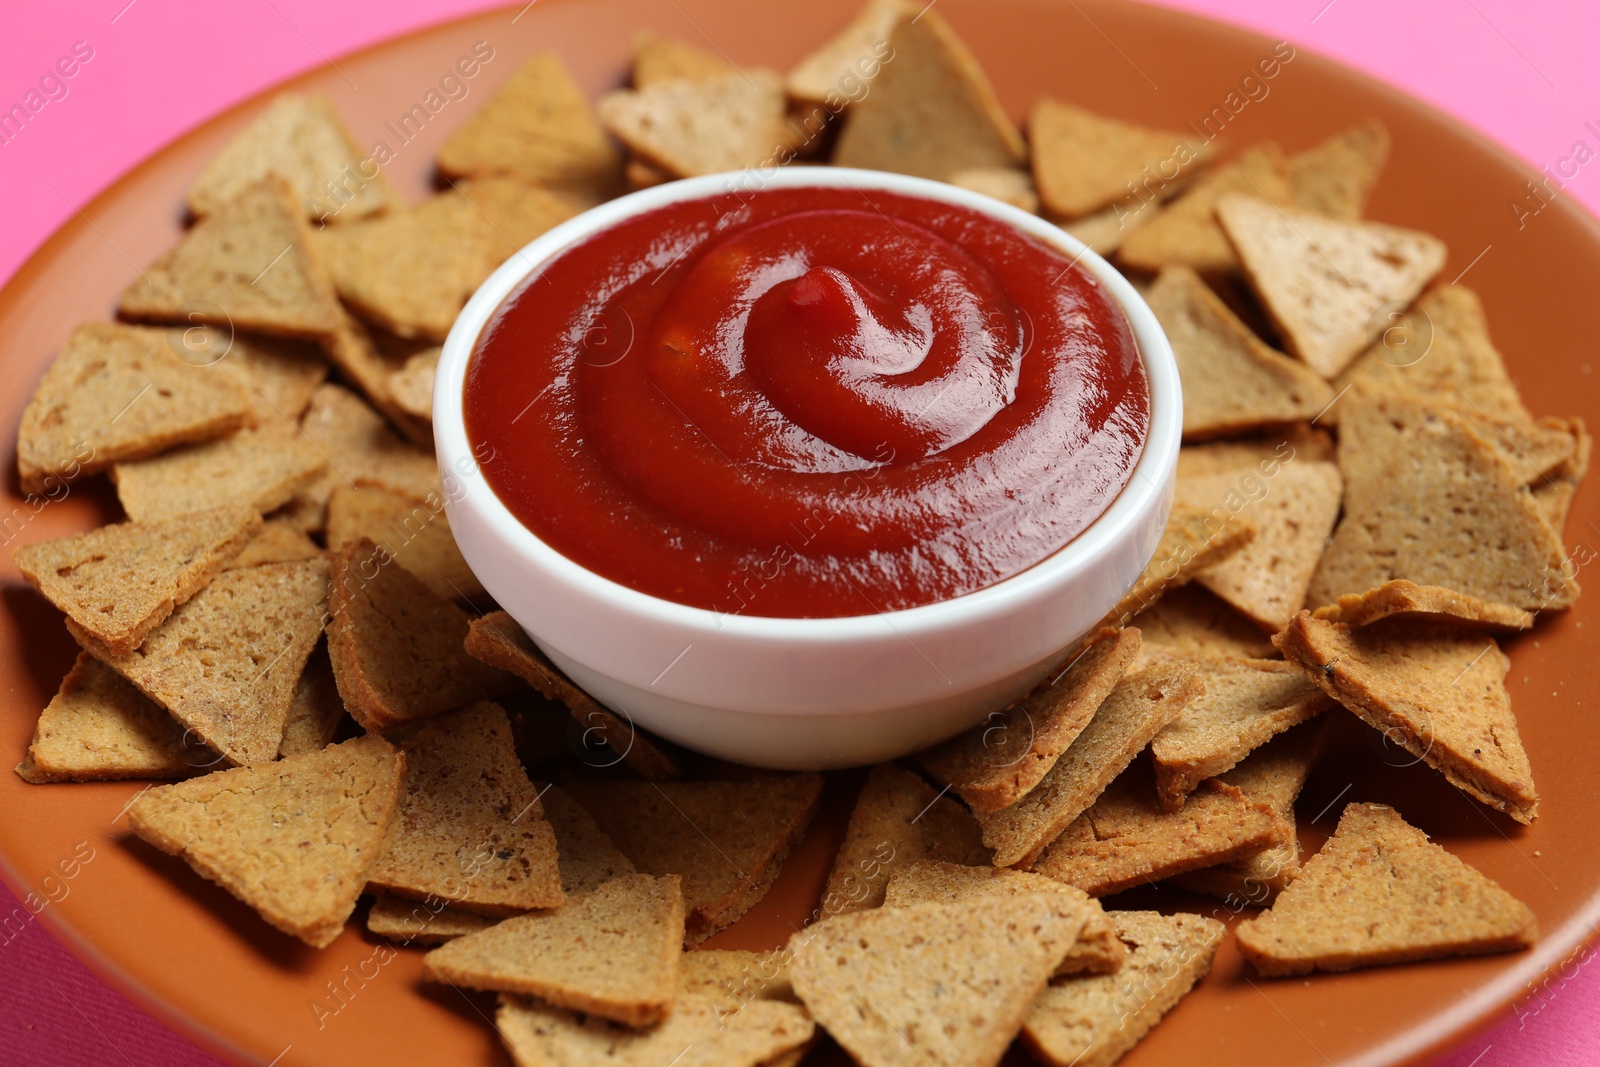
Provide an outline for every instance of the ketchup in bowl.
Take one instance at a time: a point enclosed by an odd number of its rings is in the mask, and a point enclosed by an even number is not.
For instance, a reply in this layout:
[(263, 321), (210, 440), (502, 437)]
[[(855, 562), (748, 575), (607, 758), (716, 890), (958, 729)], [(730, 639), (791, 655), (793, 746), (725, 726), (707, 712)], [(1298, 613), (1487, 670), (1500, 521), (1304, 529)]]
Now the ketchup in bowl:
[(627, 219), (556, 254), (499, 308), (477, 342), (466, 373), (463, 420), (487, 481), (508, 509), (540, 539), (581, 566), (646, 594), (722, 613), (780, 617), (839, 617), (915, 607), (986, 588), (1047, 558), (1090, 525), (1122, 491), (1143, 451), (1149, 420), (1149, 388), (1128, 321), (1107, 294), (1067, 256), (991, 216), (967, 207), (873, 190), (794, 187), (684, 201)]

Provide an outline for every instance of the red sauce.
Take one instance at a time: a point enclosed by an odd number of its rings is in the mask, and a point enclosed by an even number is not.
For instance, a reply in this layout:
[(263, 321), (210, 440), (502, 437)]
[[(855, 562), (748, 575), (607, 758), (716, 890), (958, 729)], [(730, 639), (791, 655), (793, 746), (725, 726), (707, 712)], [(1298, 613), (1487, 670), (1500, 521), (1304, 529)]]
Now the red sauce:
[(1109, 506), (1127, 482), (1147, 438), (1149, 389), (1126, 318), (1093, 278), (1056, 250), (972, 209), (876, 191), (795, 187), (674, 204), (622, 222), (559, 253), (504, 303), (481, 336), (466, 375), (464, 420), (488, 482), (513, 514), (551, 547), (592, 571), (647, 594), (720, 612), (783, 617), (853, 616), (926, 604), (982, 589), (1038, 563), (1074, 538)]

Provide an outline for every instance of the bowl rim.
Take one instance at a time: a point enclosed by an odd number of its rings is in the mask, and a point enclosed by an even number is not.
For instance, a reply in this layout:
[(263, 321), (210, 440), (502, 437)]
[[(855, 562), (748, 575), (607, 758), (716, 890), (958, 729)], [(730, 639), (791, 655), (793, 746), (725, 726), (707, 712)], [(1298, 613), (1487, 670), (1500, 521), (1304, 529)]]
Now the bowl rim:
[[(751, 169), (676, 180), (630, 193), (591, 208), (545, 232), (510, 257), (475, 292), (457, 318), (442, 347), (432, 398), (436, 451), (449, 507), (470, 507), (530, 564), (615, 610), (683, 630), (764, 641), (807, 642), (877, 638), (886, 624), (906, 637), (981, 622), (1033, 601), (1088, 569), (1134, 532), (1155, 498), (1170, 492), (1182, 430), (1182, 393), (1176, 361), (1160, 323), (1133, 284), (1090, 247), (1042, 217), (976, 192), (930, 179), (888, 172), (829, 166)], [(588, 569), (546, 543), (514, 516), (485, 478), (465, 429), (463, 398), (466, 370), (481, 332), (511, 293), (559, 252), (626, 219), (668, 205), (730, 193), (810, 187), (884, 192), (954, 204), (986, 214), (1062, 251), (1094, 278), (1128, 319), (1151, 397), (1145, 448), (1123, 488), (1107, 508), (1068, 543), (1022, 571), (973, 592), (923, 605), (863, 615), (798, 618), (726, 613), (679, 603), (636, 590)], [(481, 482), (481, 491), (451, 492), (451, 482)]]

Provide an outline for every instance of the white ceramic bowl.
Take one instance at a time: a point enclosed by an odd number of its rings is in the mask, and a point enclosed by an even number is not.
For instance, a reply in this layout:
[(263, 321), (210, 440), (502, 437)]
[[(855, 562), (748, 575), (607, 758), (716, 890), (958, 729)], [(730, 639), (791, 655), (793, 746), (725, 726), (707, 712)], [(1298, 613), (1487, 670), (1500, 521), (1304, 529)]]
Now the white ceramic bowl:
[[(1060, 654), (1106, 614), (1137, 579), (1155, 551), (1170, 509), (1182, 419), (1179, 377), (1169, 344), (1151, 311), (1126, 279), (1078, 241), (1032, 214), (955, 186), (895, 174), (839, 168), (803, 167), (740, 175), (714, 175), (657, 186), (602, 204), (540, 236), (500, 268), (471, 298), (444, 344), (434, 394), (434, 431), (452, 531), (467, 562), (486, 588), (560, 668), (599, 700), (651, 732), (696, 750), (746, 764), (781, 769), (817, 769), (874, 763), (907, 754), (973, 725), (1036, 685)], [(878, 190), (957, 204), (992, 216), (1073, 256), (1127, 314), (1147, 372), (1151, 418), (1145, 449), (1126, 488), (1100, 517), (1061, 550), (1021, 573), (976, 592), (934, 604), (870, 616), (801, 619), (719, 614), (646, 595), (589, 571), (544, 543), (515, 518), (481, 476), (465, 431), (462, 411), (464, 375), (481, 329), (523, 280), (557, 252), (625, 218), (669, 204), (739, 189), (822, 186)]]

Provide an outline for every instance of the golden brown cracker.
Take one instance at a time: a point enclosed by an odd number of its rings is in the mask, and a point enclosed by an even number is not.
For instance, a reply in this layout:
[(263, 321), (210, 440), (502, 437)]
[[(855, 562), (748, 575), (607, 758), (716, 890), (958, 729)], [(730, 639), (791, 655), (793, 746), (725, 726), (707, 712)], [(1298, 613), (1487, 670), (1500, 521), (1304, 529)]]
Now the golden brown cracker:
[(1376, 804), (1348, 804), (1335, 833), (1269, 911), (1236, 927), (1240, 951), (1265, 976), (1292, 975), (1435, 958), (1515, 951), (1532, 945), (1538, 936), (1533, 911), (1490, 879), (1434, 843), (1391, 808)]
[(328, 464), (321, 451), (298, 435), (292, 436), (273, 430), (243, 430), (226, 438), (188, 446), (150, 458), (116, 464), (110, 471), (122, 506), (132, 519), (142, 522), (157, 522), (220, 506), (247, 507), (264, 514), (284, 505), (326, 471)]
[(751, 70), (702, 81), (673, 80), (655, 83), (643, 89), (614, 91), (601, 98), (597, 106), (605, 127), (640, 157), (673, 177), (686, 177), (776, 164), (784, 137), (784, 100), (779, 77), (769, 71)]
[(1293, 202), (1283, 154), (1276, 143), (1265, 142), (1249, 147), (1227, 163), (1202, 173), (1178, 196), (1154, 213), (1153, 217), (1129, 235), (1117, 250), (1118, 262), (1133, 269), (1154, 272), (1168, 265), (1181, 264), (1205, 274), (1237, 271), (1240, 262), (1214, 213), (1219, 203), (1230, 197), (1242, 197), (1269, 207)]
[(246, 547), (262, 528), (261, 516), (246, 506), (214, 508), (163, 521), (113, 524), (68, 537), (21, 546), (13, 554), (13, 561), (24, 578), (115, 656), (132, 652), (173, 610), (194, 595)]
[(1508, 605), (1492, 603), (1436, 586), (1422, 586), (1405, 579), (1394, 579), (1361, 594), (1348, 594), (1314, 611), (1314, 618), (1360, 627), (1390, 619), (1402, 619), (1416, 623), (1436, 623), (1454, 620), (1490, 630), (1518, 630), (1530, 628), (1535, 620), (1532, 613)]
[(1300, 209), (1346, 220), (1360, 219), (1389, 154), (1391, 140), (1387, 127), (1376, 118), (1363, 121), (1289, 158), (1287, 165), (1294, 203)]
[(1183, 134), (1123, 121), (1050, 98), (1041, 98), (1034, 105), (1027, 121), (1033, 171), (1043, 205), (1053, 214), (1072, 220), (1106, 208), (1116, 202), (1139, 194), (1159, 198), (1168, 185), (1184, 181), (1210, 157), (1209, 143), (1198, 144)]
[(138, 796), (127, 811), (134, 832), (157, 848), (183, 858), (196, 871), (251, 906), (269, 923), (319, 949), (331, 943), (344, 928), (399, 799), (405, 759), (380, 737), (365, 736), (319, 751), (264, 765), (216, 772), (184, 783), (156, 787)]
[(684, 927), (684, 901), (678, 877), (636, 874), (618, 878), (547, 913), (514, 917), (479, 932), (457, 938), (429, 953), (424, 960), (424, 977), (456, 986), (534, 995), (547, 1004), (598, 1016), (640, 1029), (666, 1020), (677, 994), (677, 974)]
[(326, 538), (330, 550), (364, 538), (386, 550), (397, 562), (442, 598), (468, 600), (485, 594), (483, 586), (462, 557), (449, 528), (441, 500), (437, 508), (383, 488), (345, 485), (335, 486), (329, 499)]

